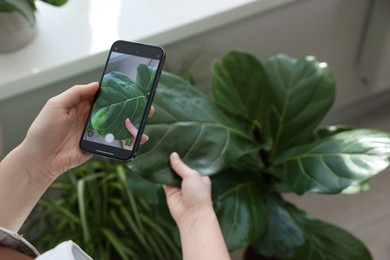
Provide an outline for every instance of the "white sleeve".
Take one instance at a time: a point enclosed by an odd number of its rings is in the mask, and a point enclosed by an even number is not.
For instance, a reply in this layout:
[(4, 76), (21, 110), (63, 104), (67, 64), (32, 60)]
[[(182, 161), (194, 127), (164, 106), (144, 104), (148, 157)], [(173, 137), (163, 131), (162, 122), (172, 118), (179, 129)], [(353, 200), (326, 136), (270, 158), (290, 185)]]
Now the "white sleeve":
[(85, 252), (81, 250), (79, 246), (72, 241), (67, 241), (61, 243), (54, 248), (42, 254), (35, 259), (38, 260), (54, 260), (52, 259), (59, 260), (92, 260), (92, 258), (88, 256)]

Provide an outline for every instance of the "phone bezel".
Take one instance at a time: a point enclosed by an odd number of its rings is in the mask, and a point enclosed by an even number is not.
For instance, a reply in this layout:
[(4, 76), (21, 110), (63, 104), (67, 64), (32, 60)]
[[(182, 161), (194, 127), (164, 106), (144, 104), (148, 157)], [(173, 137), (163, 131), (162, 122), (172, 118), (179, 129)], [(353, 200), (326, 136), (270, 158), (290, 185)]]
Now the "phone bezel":
[(87, 140), (84, 140), (84, 136), (88, 122), (89, 122), (92, 112), (92, 107), (98, 96), (98, 91), (95, 97), (80, 139), (79, 146), (82, 151), (117, 160), (124, 161), (129, 161), (134, 158), (138, 149), (148, 116), (151, 107), (165, 59), (165, 51), (162, 47), (146, 44), (120, 40), (113, 43), (110, 49), (103, 71), (100, 81), (100, 83), (102, 82), (106, 69), (109, 63), (112, 52), (117, 52), (137, 56), (156, 59), (159, 59), (159, 63), (150, 91), (140, 125), (138, 129), (138, 133), (134, 141), (133, 150), (124, 149)]

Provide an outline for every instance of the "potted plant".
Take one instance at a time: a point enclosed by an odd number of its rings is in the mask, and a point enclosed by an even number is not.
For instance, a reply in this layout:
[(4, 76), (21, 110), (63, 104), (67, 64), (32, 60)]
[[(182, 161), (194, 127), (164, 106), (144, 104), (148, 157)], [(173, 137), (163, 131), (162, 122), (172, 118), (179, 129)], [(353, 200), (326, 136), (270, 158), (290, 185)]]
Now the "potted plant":
[[(58, 244), (67, 240), (73, 240), (94, 259), (179, 259), (181, 256), (179, 244), (179, 237), (172, 239), (172, 233), (166, 224), (157, 217), (169, 213), (167, 207), (151, 207), (154, 197), (161, 197), (153, 194), (153, 190), (157, 192), (153, 184), (143, 181), (139, 182), (139, 177), (135, 175), (126, 175), (126, 168), (124, 164), (112, 161), (90, 161), (77, 168), (71, 170), (52, 185), (45, 197), (40, 200), (31, 217), (23, 228), (28, 234), (35, 234), (32, 238), (33, 243), (43, 252), (53, 248)], [(149, 189), (150, 193), (145, 197), (141, 198), (134, 195), (134, 190)], [(150, 186), (154, 189), (150, 190)]]
[[(214, 99), (208, 98), (187, 82), (171, 74), (163, 74), (154, 103), (156, 110), (154, 117), (150, 119), (146, 130), (151, 139), (140, 148), (140, 152), (136, 159), (128, 165), (130, 172), (139, 174), (146, 179), (158, 183), (177, 185), (180, 181), (170, 169), (167, 158), (172, 151), (177, 151), (186, 163), (204, 175), (211, 175), (213, 186), (213, 202), (229, 249), (234, 250), (248, 246), (267, 259), (331, 259), (336, 255), (340, 257), (334, 259), (372, 259), (370, 253), (362, 243), (345, 230), (316, 219), (283, 199), (283, 192), (294, 192), (301, 195), (307, 192), (334, 194), (365, 184), (367, 180), (387, 167), (389, 163), (390, 147), (390, 133), (368, 129), (355, 129), (345, 126), (318, 127), (334, 102), (335, 94), (335, 81), (326, 63), (317, 61), (314, 57), (294, 58), (284, 55), (276, 55), (263, 62), (246, 52), (232, 51), (213, 64), (212, 92)], [(137, 196), (144, 197), (148, 191), (141, 191)]]
[[(37, 9), (36, 7), (35, 0), (0, 0), (0, 35), (3, 35), (0, 39), (0, 52), (7, 52), (16, 50), (24, 46), (32, 40), (36, 34), (35, 13)], [(42, 0), (42, 1), (55, 6), (61, 6), (67, 2), (67, 0)]]
[[(367, 129), (355, 129), (345, 126), (318, 127), (321, 121), (332, 105), (335, 97), (335, 82), (328, 66), (312, 57), (297, 59), (283, 55), (276, 55), (263, 62), (246, 52), (232, 51), (213, 64), (212, 92), (215, 99), (209, 98), (184, 79), (166, 72), (162, 74), (154, 101), (155, 113), (147, 124), (146, 132), (150, 137), (149, 141), (141, 147), (136, 159), (127, 165), (126, 174), (121, 173), (121, 180), (126, 179), (129, 189), (147, 208), (156, 210), (151, 220), (173, 233), (173, 242), (177, 236), (177, 228), (168, 213), (164, 194), (160, 184), (178, 185), (181, 181), (169, 166), (168, 155), (175, 150), (188, 165), (204, 175), (210, 175), (213, 183), (212, 193), (214, 205), (228, 248), (234, 250), (249, 247), (262, 259), (337, 259), (370, 260), (372, 256), (364, 244), (345, 230), (317, 219), (286, 201), (282, 196), (283, 192), (336, 194), (352, 188), (366, 185), (367, 180), (387, 167), (389, 163), (390, 145), (390, 133)], [(101, 200), (115, 200), (116, 196), (106, 195)], [(81, 212), (80, 209), (60, 206), (72, 212)], [(100, 192), (91, 188), (87, 193), (96, 194)], [(172, 255), (169, 259), (180, 259), (180, 255)], [(80, 227), (75, 233), (84, 232)], [(43, 217), (49, 218), (50, 212)], [(156, 259), (165, 259), (162, 255)], [(95, 203), (89, 202), (90, 208)], [(94, 220), (95, 214), (89, 218)], [(90, 228), (100, 228), (96, 225)]]

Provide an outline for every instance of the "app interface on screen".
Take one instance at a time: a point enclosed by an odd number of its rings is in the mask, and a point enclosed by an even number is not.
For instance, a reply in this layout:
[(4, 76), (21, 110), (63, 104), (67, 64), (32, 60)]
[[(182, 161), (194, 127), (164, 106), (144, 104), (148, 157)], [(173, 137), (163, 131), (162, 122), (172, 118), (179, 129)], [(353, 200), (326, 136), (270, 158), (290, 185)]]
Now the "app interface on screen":
[(112, 52), (104, 74), (96, 101), (92, 108), (91, 116), (84, 134), (83, 139), (94, 142), (121, 148), (132, 150), (134, 140), (138, 132), (148, 97), (159, 62), (159, 60), (115, 52)]

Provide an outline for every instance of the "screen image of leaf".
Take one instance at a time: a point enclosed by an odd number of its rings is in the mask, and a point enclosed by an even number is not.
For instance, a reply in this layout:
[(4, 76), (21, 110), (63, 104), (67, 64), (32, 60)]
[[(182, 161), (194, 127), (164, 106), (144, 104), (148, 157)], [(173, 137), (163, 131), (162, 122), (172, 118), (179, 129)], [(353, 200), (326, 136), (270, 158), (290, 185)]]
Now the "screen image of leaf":
[[(146, 73), (142, 75), (137, 74), (137, 82), (133, 81), (126, 75), (118, 71), (114, 71), (104, 75), (99, 92), (99, 96), (96, 101), (91, 119), (92, 126), (99, 135), (104, 136), (110, 133), (113, 134), (116, 140), (124, 140), (132, 137), (125, 126), (125, 120), (129, 118), (134, 126), (138, 127), (141, 121), (147, 100), (146, 94), (142, 87), (138, 82), (142, 82), (138, 77), (145, 77), (144, 82), (149, 82), (151, 74)], [(137, 72), (139, 72), (141, 68), (148, 66), (142, 64), (138, 66)]]

